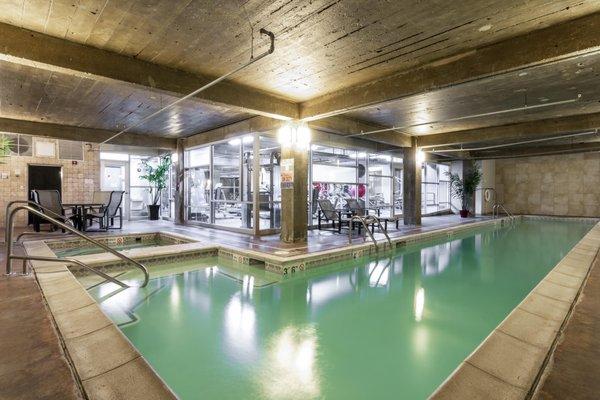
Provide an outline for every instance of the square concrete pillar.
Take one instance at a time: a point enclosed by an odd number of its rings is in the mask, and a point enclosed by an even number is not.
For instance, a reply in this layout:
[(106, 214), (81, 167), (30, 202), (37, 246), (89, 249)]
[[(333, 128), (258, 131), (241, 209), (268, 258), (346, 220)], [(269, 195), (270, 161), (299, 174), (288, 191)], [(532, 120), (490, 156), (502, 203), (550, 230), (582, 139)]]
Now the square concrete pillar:
[(282, 198), (281, 211), (281, 232), (280, 237), (283, 242), (292, 243), (306, 242), (307, 238), (308, 220), (308, 164), (309, 154), (307, 149), (302, 150), (283, 147), (281, 159)]
[(413, 143), (412, 147), (404, 148), (403, 169), (403, 217), (405, 225), (421, 225), (421, 163), (417, 158), (417, 148)]

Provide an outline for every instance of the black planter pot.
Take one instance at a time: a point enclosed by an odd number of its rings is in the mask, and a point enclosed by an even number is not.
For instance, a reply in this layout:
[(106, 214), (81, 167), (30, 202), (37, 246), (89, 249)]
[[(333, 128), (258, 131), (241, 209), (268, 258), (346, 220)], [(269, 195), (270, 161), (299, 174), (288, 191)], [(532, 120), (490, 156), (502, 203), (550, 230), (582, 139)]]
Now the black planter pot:
[(467, 218), (469, 214), (469, 211), (467, 209), (464, 209), (460, 210), (460, 216), (463, 218)]
[(149, 215), (149, 219), (152, 220), (158, 220), (159, 218), (160, 205), (148, 205)]

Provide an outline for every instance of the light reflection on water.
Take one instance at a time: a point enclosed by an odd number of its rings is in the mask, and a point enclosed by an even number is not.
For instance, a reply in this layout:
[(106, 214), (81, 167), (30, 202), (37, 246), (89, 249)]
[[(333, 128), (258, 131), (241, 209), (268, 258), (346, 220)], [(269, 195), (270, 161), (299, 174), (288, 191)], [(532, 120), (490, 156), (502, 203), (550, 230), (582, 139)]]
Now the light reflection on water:
[(220, 272), (232, 272), (224, 262), (200, 270), (153, 280), (147, 289), (130, 289), (114, 294), (114, 289), (105, 284), (92, 293), (115, 321), (127, 312), (139, 318), (139, 322), (123, 325), (122, 330), (182, 399), (209, 398), (277, 399), (426, 398), (506, 315), (589, 228), (580, 224), (524, 223), (509, 230), (484, 231), (474, 235), (428, 245), (406, 247), (392, 257), (349, 261), (264, 287), (257, 285), (255, 276), (245, 273), (235, 280)]

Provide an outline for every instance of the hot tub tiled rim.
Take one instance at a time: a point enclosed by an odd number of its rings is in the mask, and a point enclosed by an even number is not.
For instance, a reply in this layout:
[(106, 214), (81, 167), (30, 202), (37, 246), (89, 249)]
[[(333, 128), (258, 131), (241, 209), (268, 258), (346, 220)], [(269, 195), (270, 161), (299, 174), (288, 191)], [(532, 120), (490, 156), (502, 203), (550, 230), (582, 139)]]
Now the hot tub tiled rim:
[[(168, 386), (152, 368), (144, 358), (108, 317), (102, 311), (99, 306), (79, 283), (65, 264), (30, 261), (44, 298), (51, 313), (61, 341), (69, 353), (71, 344), (66, 344), (59, 324), (54, 316), (75, 312), (87, 307), (102, 316), (108, 326), (112, 326), (118, 330), (118, 335), (113, 336), (113, 348), (119, 346), (135, 352), (135, 357), (120, 365), (114, 366), (83, 381), (82, 385), (90, 399), (96, 399), (95, 392), (100, 386), (104, 394), (107, 388), (116, 390), (130, 390), (129, 398), (136, 398), (143, 392), (136, 389), (140, 387), (153, 388), (160, 391), (159, 398), (177, 398)], [(446, 388), (469, 390), (469, 382), (461, 382), (460, 373), (468, 367), (497, 379), (499, 378), (472, 364), (471, 359), (485, 344), (490, 342), (494, 334), (507, 335), (499, 330), (501, 325), (507, 321), (524, 303), (534, 295), (545, 296), (535, 293), (542, 282), (547, 281), (548, 275), (569, 261), (569, 255), (582, 246), (595, 245), (597, 255), (600, 250), (600, 221), (569, 251), (569, 252), (506, 318), (448, 378), (432, 395), (431, 398), (443, 398)], [(394, 245), (427, 241), (460, 231), (477, 229), (489, 225), (503, 225), (509, 218), (481, 221), (404, 236), (392, 241)], [(119, 382), (120, 375), (111, 373), (121, 368), (129, 368), (131, 363), (139, 364), (144, 372), (136, 382)], [(24, 242), (25, 251), (30, 254), (54, 256), (53, 252), (44, 241)], [(177, 246), (232, 249), (236, 251), (252, 255), (261, 253), (254, 250), (245, 251), (227, 246), (213, 246), (195, 242)], [(76, 282), (75, 288), (66, 292), (46, 296), (45, 292), (50, 292), (49, 288)], [(88, 360), (101, 359), (106, 356), (106, 351), (97, 351), (87, 355)], [(584, 277), (565, 314), (563, 320), (566, 318), (585, 282)], [(337, 249), (310, 254), (313, 256), (320, 256), (337, 253), (341, 250)], [(368, 249), (374, 245), (363, 244), (348, 246), (353, 249)], [(79, 366), (70, 358), (77, 376), (80, 377)], [(515, 218), (535, 219), (542, 218), (537, 216), (519, 216)], [(103, 384), (94, 384), (104, 376), (108, 379)], [(72, 303), (85, 298), (86, 303)], [(521, 390), (514, 390), (513, 393), (528, 393)], [(593, 258), (587, 267), (588, 272), (594, 260)], [(515, 386), (503, 381), (513, 390)], [(145, 248), (155, 250), (161, 247)], [(307, 256), (294, 256), (293, 259)], [(581, 263), (575, 260), (571, 263)], [(554, 341), (560, 331), (557, 331)], [(540, 372), (542, 364), (536, 373)], [(62, 294), (63, 298), (56, 298)], [(513, 398), (526, 398), (519, 396)], [(66, 300), (67, 306), (63, 305)]]

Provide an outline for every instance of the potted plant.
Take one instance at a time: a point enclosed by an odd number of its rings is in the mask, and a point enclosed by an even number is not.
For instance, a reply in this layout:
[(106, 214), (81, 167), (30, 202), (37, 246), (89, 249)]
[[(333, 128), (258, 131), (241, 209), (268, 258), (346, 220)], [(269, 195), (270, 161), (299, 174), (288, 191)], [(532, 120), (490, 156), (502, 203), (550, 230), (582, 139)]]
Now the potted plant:
[(4, 163), (4, 158), (9, 156), (10, 155), (12, 142), (10, 139), (4, 136), (0, 136), (0, 163)]
[(159, 158), (159, 162), (155, 167), (146, 162), (143, 164), (145, 175), (141, 175), (140, 178), (148, 181), (151, 185), (152, 204), (148, 205), (149, 215), (150, 220), (159, 220), (160, 203), (162, 190), (166, 188), (169, 175), (169, 170), (172, 163), (170, 154)]
[(464, 218), (468, 217), (469, 213), (468, 205), (474, 194), (476, 189), (480, 182), (482, 177), (482, 173), (478, 167), (474, 165), (474, 169), (469, 173), (466, 174), (462, 180), (458, 174), (449, 172), (446, 173), (450, 180), (450, 186), (451, 196), (456, 199), (460, 199), (462, 207), (460, 211), (460, 216)]

